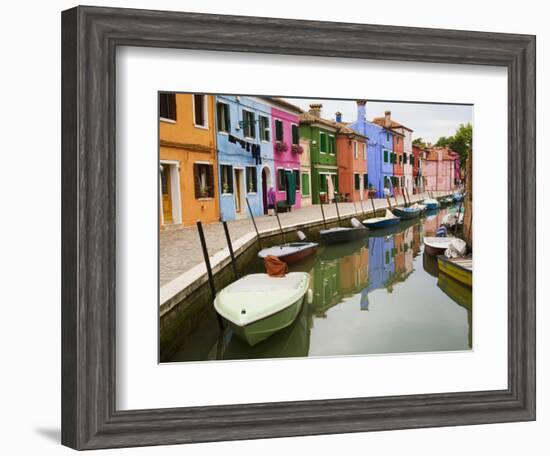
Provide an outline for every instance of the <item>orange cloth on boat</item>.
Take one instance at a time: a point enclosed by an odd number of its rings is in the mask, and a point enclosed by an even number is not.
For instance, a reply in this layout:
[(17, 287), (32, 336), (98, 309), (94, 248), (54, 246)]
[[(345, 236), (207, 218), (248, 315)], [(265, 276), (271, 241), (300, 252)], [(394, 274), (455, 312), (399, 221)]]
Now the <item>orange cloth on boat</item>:
[(264, 260), (265, 268), (268, 275), (274, 277), (284, 277), (288, 271), (288, 265), (277, 257), (272, 255), (267, 255)]

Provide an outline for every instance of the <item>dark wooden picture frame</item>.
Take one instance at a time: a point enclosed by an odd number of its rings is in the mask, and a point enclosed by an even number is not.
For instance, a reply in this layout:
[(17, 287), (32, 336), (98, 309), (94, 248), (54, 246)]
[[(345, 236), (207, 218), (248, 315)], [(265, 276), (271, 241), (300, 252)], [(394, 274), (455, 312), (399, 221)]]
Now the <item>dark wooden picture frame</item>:
[[(535, 420), (535, 186), (535, 36), (231, 16), (90, 7), (79, 7), (62, 12), (62, 443), (76, 449), (88, 449), (306, 435)], [(345, 399), (161, 409), (118, 411), (115, 405), (115, 281), (115, 217), (115, 55), (117, 46), (131, 46), (267, 53), (278, 54), (500, 66), (508, 69), (508, 388), (504, 390)]]

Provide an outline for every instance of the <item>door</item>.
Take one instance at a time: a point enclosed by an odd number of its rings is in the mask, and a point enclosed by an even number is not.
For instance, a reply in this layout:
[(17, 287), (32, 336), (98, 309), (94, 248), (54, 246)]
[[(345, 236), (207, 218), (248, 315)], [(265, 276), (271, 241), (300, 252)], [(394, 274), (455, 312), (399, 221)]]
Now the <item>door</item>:
[(268, 213), (268, 203), (267, 194), (268, 190), (267, 185), (267, 176), (266, 169), (265, 167), (262, 171), (262, 191), (263, 209), (263, 213), (266, 214)]
[(163, 165), (161, 173), (161, 179), (162, 201), (163, 218), (165, 223), (172, 223), (173, 221), (172, 209), (171, 192), (171, 186), (170, 165)]
[(235, 175), (235, 180), (234, 178), (235, 186), (235, 205), (236, 211), (237, 213), (241, 213), (243, 208), (242, 207), (242, 191), (243, 193), (242, 184), (242, 178), (243, 170), (239, 169), (234, 169)]

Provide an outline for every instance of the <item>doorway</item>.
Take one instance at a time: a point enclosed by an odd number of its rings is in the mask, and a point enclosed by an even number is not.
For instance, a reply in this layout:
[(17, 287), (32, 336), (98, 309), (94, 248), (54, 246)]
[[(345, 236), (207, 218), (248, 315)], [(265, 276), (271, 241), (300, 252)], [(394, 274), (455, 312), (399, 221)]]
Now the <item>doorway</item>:
[(262, 183), (262, 193), (263, 211), (264, 215), (268, 213), (268, 191), (272, 185), (271, 182), (271, 170), (267, 166), (262, 169), (262, 177), (261, 175)]
[(235, 198), (235, 208), (237, 215), (242, 215), (243, 211), (244, 179), (244, 170), (242, 169), (234, 168), (234, 174), (235, 190), (234, 194)]
[(163, 219), (165, 223), (173, 223), (173, 219), (171, 191), (171, 185), (170, 166), (163, 166), (161, 169), (161, 181), (162, 201), (162, 205)]

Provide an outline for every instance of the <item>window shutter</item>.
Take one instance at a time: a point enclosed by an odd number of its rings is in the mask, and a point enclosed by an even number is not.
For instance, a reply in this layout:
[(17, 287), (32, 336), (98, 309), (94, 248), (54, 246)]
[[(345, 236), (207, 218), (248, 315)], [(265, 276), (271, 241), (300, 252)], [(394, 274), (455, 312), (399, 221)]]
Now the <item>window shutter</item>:
[(196, 199), (200, 198), (200, 182), (199, 165), (195, 163), (194, 165), (193, 163), (194, 175), (194, 179), (195, 197)]
[(227, 104), (223, 104), (224, 115), (224, 119), (225, 125), (224, 124), (225, 130), (226, 132), (230, 132), (230, 116), (229, 105)]
[(209, 197), (213, 197), (214, 195), (214, 184), (213, 167), (212, 165), (208, 165), (207, 178), (207, 184), (209, 188)]
[(230, 165), (227, 166), (228, 170), (228, 181), (229, 193), (233, 193), (233, 167)]

